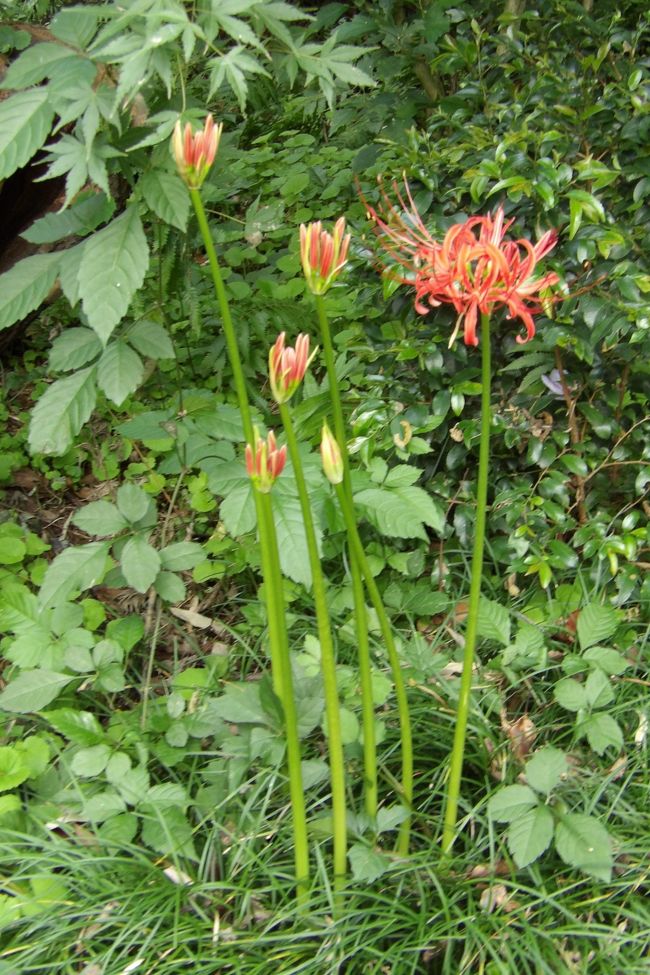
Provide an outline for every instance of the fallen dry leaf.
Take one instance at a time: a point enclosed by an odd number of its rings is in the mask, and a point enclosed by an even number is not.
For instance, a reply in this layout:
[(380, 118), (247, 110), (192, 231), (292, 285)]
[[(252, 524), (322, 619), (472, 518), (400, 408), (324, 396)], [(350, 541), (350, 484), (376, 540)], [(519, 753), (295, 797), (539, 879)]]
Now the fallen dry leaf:
[(523, 762), (532, 747), (537, 736), (537, 731), (535, 726), (531, 719), (525, 714), (513, 722), (509, 722), (507, 718), (506, 712), (502, 710), (500, 716), (502, 729), (508, 737), (513, 755), (519, 762)]

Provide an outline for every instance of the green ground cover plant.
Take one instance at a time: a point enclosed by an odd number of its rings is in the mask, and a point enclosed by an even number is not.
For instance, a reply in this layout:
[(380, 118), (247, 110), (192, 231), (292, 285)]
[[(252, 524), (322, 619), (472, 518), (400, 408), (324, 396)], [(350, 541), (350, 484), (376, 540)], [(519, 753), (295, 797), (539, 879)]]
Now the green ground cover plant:
[[(647, 887), (649, 501), (648, 362), (650, 84), (647, 11), (638, 3), (477, 4), (368, 2), (312, 6), (242, 0), (197, 5), (148, 0), (138, 4), (10, 4), (1, 30), (0, 171), (7, 194), (33, 161), (45, 183), (60, 180), (59, 203), (20, 231), (30, 250), (0, 276), (0, 328), (25, 324), (3, 361), (0, 478), (0, 729), (0, 972), (124, 975), (133, 972), (491, 975), (646, 972), (650, 940)], [(480, 307), (479, 350), (451, 337), (468, 307), (456, 284), (426, 315), (413, 307), (419, 280), (438, 301), (429, 252), (470, 218), (498, 222), (502, 207), (511, 241), (558, 234), (533, 276), (550, 286), (534, 305), (534, 335), (520, 348), (497, 291)], [(385, 228), (418, 232), (418, 219), (429, 237), (423, 252), (385, 252)], [(491, 272), (464, 253), (454, 273), (479, 290)], [(485, 519), (483, 557), (470, 556)]]

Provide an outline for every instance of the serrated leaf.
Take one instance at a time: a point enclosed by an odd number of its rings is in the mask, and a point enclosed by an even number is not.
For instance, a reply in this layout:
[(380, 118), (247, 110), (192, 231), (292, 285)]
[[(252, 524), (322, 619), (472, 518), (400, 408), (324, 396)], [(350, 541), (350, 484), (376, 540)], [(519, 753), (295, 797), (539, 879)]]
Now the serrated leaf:
[(553, 837), (554, 823), (553, 815), (547, 806), (538, 806), (533, 809), (523, 813), (510, 823), (507, 835), (507, 844), (517, 866), (521, 868), (535, 861), (549, 846)]
[(174, 347), (168, 334), (164, 327), (155, 322), (148, 320), (141, 320), (130, 328), (125, 337), (127, 341), (143, 355), (154, 359), (175, 358)]
[(538, 798), (535, 793), (530, 787), (518, 784), (502, 788), (488, 800), (488, 812), (490, 817), (500, 822), (511, 822), (538, 804)]
[(40, 711), (55, 699), (63, 688), (73, 680), (74, 676), (39, 669), (24, 671), (8, 684), (0, 695), (0, 709), (13, 713), (30, 713)]
[(387, 855), (371, 848), (361, 843), (356, 843), (349, 847), (348, 854), (352, 875), (356, 882), (371, 883), (379, 878), (390, 868), (391, 862)]
[(172, 571), (180, 571), (192, 569), (205, 558), (205, 550), (199, 543), (188, 541), (182, 542), (172, 543), (164, 547), (160, 552), (161, 564), (163, 568)]
[(93, 778), (101, 774), (105, 769), (111, 754), (111, 750), (109, 746), (103, 743), (80, 749), (73, 757), (70, 764), (71, 770), (74, 774), (83, 778)]
[(568, 770), (568, 763), (564, 752), (551, 746), (545, 746), (537, 751), (526, 764), (525, 769), (526, 780), (530, 786), (538, 792), (548, 795), (561, 780), (562, 776)]
[(606, 674), (600, 669), (595, 669), (587, 677), (584, 687), (587, 700), (589, 705), (593, 708), (601, 708), (606, 706), (614, 700), (614, 692), (610, 681)]
[[(294, 495), (283, 495), (278, 491), (273, 496), (272, 505), (282, 572), (289, 578), (310, 588), (312, 583), (312, 577), (304, 525), (299, 501)], [(319, 526), (315, 522), (314, 526), (317, 544), (320, 548), (322, 534)]]
[[(381, 533), (393, 538), (419, 538), (426, 540), (427, 536), (423, 524), (425, 520), (424, 515), (438, 524), (438, 516), (433, 503), (422, 489), (415, 486), (391, 490), (380, 488), (369, 488), (356, 493), (353, 499), (365, 509), (366, 514), (369, 519)], [(407, 492), (418, 492), (418, 497), (408, 498)], [(425, 502), (420, 495), (424, 495)], [(430, 507), (426, 502), (431, 502)]]
[(572, 678), (564, 678), (556, 683), (553, 693), (556, 700), (562, 707), (569, 711), (576, 712), (586, 707), (588, 702), (584, 686)]
[(0, 331), (21, 320), (43, 302), (53, 286), (56, 279), (61, 261), (61, 255), (54, 253), (37, 254), (20, 261), (0, 277)]
[(163, 171), (153, 170), (142, 177), (138, 185), (142, 191), (146, 203), (161, 220), (176, 227), (182, 231), (186, 230), (190, 207), (190, 197), (186, 186), (177, 175)]
[(81, 368), (100, 354), (102, 350), (102, 345), (96, 334), (90, 328), (77, 327), (67, 329), (63, 332), (53, 341), (49, 355), (49, 364), (51, 369), (55, 371), (66, 371)]
[(61, 454), (66, 451), (83, 425), (89, 418), (95, 406), (97, 392), (94, 365), (65, 378), (56, 380), (40, 398), (33, 409), (30, 424), (28, 441), (31, 453)]
[(90, 326), (105, 344), (116, 326), (125, 314), (135, 292), (143, 283), (149, 260), (149, 250), (137, 208), (131, 204), (122, 215), (86, 241), (78, 271), (79, 289), (82, 305)]
[(30, 777), (30, 770), (23, 760), (15, 747), (7, 746), (5, 747), (0, 747), (0, 792), (8, 791), (15, 788)]
[(102, 500), (90, 503), (76, 513), (72, 520), (75, 525), (88, 534), (100, 536), (100, 537), (113, 535), (127, 527), (128, 523), (114, 504), (108, 501)]
[(1, 83), (0, 88), (7, 90), (16, 89), (25, 89), (38, 84), (51, 74), (53, 66), (63, 60), (76, 57), (75, 53), (63, 45), (45, 42), (41, 42), (33, 45), (23, 52), (9, 67)]
[(104, 734), (102, 728), (94, 714), (84, 711), (80, 711), (70, 708), (63, 708), (45, 712), (43, 716), (53, 728), (71, 742), (87, 747), (99, 744), (104, 740)]
[(577, 635), (582, 650), (599, 643), (613, 635), (618, 625), (618, 617), (616, 612), (612, 607), (591, 602), (580, 611), (577, 623)]
[(555, 833), (555, 843), (558, 854), (565, 863), (608, 883), (611, 879), (613, 860), (610, 837), (604, 826), (593, 817), (583, 814), (567, 814), (557, 823)]
[(138, 388), (142, 381), (144, 373), (144, 365), (139, 355), (125, 342), (119, 340), (107, 345), (97, 365), (97, 384), (107, 397), (118, 406), (122, 405), (125, 399)]
[(627, 660), (617, 651), (608, 647), (594, 646), (587, 649), (583, 655), (583, 659), (596, 666), (609, 675), (620, 675), (628, 666)]
[(5, 179), (28, 162), (45, 141), (50, 131), (54, 113), (49, 103), (47, 90), (39, 88), (15, 93), (0, 102), (0, 179)]
[(121, 570), (128, 584), (138, 592), (145, 593), (155, 581), (161, 566), (159, 553), (141, 536), (135, 536), (127, 541), (122, 550), (120, 561)]
[(41, 244), (55, 242), (69, 236), (80, 236), (90, 233), (100, 224), (110, 218), (115, 208), (114, 202), (103, 193), (95, 193), (91, 196), (76, 203), (64, 211), (52, 212), (37, 220), (25, 231), (21, 232), (21, 237), (33, 244)]
[(48, 565), (38, 597), (39, 604), (42, 609), (56, 606), (63, 601), (75, 590), (84, 590), (99, 583), (103, 579), (110, 542), (94, 542), (83, 546), (66, 548)]
[(244, 723), (264, 724), (268, 723), (268, 717), (262, 705), (259, 684), (241, 683), (228, 684), (223, 694), (211, 704), (211, 712), (226, 721), (237, 724)]
[(622, 731), (618, 723), (612, 716), (605, 713), (598, 713), (590, 716), (585, 722), (581, 724), (578, 730), (587, 737), (590, 747), (599, 755), (603, 755), (608, 748), (612, 747), (618, 752), (623, 746), (624, 741)]
[(149, 507), (150, 498), (142, 488), (135, 484), (127, 482), (119, 487), (117, 491), (117, 506), (122, 515), (132, 524), (136, 523), (144, 517)]
[(510, 642), (511, 621), (507, 608), (501, 604), (481, 596), (479, 604), (477, 627), (478, 636), (497, 641), (506, 647)]

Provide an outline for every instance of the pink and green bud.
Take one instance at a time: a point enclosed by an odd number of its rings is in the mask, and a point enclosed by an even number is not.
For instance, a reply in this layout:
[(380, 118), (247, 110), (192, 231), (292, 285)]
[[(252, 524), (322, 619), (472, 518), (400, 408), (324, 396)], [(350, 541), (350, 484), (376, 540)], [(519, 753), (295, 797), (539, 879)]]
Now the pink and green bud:
[(254, 433), (254, 445), (247, 444), (245, 454), (247, 472), (257, 490), (263, 493), (269, 493), (275, 481), (284, 468), (286, 460), (286, 445), (278, 448), (274, 433), (270, 431), (265, 441), (260, 435), (256, 427)]
[(297, 337), (295, 347), (285, 347), (285, 333), (281, 332), (269, 353), (269, 374), (272, 393), (275, 402), (279, 404), (285, 403), (289, 400), (304, 378), (305, 372), (317, 350), (315, 349), (309, 356), (309, 346), (310, 342), (308, 334), (301, 334)]
[(333, 484), (340, 484), (343, 480), (344, 470), (341, 452), (340, 448), (334, 436), (325, 421), (322, 428), (321, 449), (322, 464), (324, 472), (328, 480)]
[(180, 119), (176, 123), (172, 139), (172, 148), (179, 174), (190, 189), (199, 189), (203, 183), (215, 158), (219, 145), (223, 123), (215, 124), (212, 115), (207, 115), (203, 130), (193, 134), (191, 126), (188, 122), (183, 132)]
[(350, 234), (345, 234), (345, 218), (341, 217), (336, 223), (332, 234), (322, 229), (321, 221), (300, 227), (300, 249), (302, 266), (309, 289), (316, 295), (324, 294), (337, 277), (347, 261), (347, 256), (350, 240)]

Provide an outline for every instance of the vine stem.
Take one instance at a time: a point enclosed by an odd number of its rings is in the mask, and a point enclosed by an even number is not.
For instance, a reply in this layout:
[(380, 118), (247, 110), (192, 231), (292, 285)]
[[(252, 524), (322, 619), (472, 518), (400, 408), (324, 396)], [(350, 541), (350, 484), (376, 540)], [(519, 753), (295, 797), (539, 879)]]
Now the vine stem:
[[(356, 636), (361, 694), (364, 767), (364, 804), (367, 815), (374, 821), (376, 817), (378, 805), (377, 764), (375, 719), (367, 615), (364, 593), (362, 573), (358, 559), (348, 536), (349, 560), (353, 594), (355, 635)], [(326, 367), (334, 424), (334, 433), (341, 452), (344, 473), (343, 489), (352, 506), (352, 490), (344, 418), (336, 374), (335, 356), (324, 299), (321, 295), (315, 295), (316, 306)]]
[(286, 436), (289, 455), (294, 471), (305, 532), (312, 577), (313, 592), (321, 657), (321, 667), (325, 697), (332, 804), (334, 861), (334, 891), (341, 891), (345, 881), (347, 858), (347, 836), (344, 759), (340, 717), (340, 708), (336, 675), (336, 660), (326, 596), (327, 592), (325, 578), (322, 572), (310, 502), (296, 435), (290, 410), (286, 403), (280, 403), (279, 409)]
[[(297, 901), (303, 904), (308, 893), (309, 859), (305, 803), (301, 767), (297, 719), (289, 654), (283, 588), (271, 501), (270, 496), (253, 489), (259, 535), (268, 610), (273, 687), (283, 706), (287, 744), (287, 757), (294, 843), (294, 854)], [(220, 313), (246, 441), (253, 446), (255, 438), (248, 395), (234, 326), (217, 256), (200, 193), (195, 189), (190, 189), (190, 194), (208, 259)]]
[(455, 838), (457, 816), (469, 710), (478, 621), (478, 613), (481, 590), (486, 519), (490, 449), (491, 403), (491, 372), (490, 315), (481, 314), (481, 343), (482, 357), (481, 416), (477, 494), (477, 505), (467, 623), (461, 680), (443, 824), (442, 853), (449, 853)]

